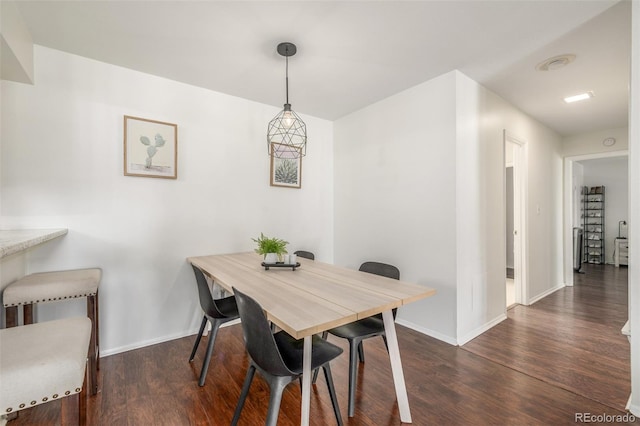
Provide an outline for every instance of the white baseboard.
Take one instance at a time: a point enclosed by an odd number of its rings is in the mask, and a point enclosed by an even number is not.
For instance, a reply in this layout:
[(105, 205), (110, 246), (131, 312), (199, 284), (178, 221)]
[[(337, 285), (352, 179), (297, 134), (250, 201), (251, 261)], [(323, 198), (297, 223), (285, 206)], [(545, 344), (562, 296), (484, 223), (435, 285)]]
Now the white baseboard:
[(458, 339), (458, 345), (461, 346), (472, 340), (493, 327), (503, 321), (507, 319), (507, 316), (504, 312), (492, 320), (477, 328), (468, 333), (462, 337)]
[(106, 350), (100, 349), (100, 358), (121, 353), (165, 342), (178, 339), (198, 333), (198, 329), (194, 331), (188, 331), (171, 335), (168, 335), (157, 338), (139, 342), (133, 343), (135, 344), (126, 345)]
[(421, 326), (419, 326), (414, 323), (404, 320), (396, 318), (396, 323), (436, 339), (442, 341), (451, 345), (457, 346), (456, 340), (452, 337)]
[(565, 283), (561, 283), (554, 287), (550, 289), (549, 289), (542, 293), (532, 298), (528, 301), (527, 305), (529, 305), (533, 304), (547, 296), (565, 287)]
[[(171, 335), (168, 335), (140, 342), (136, 342), (135, 344), (127, 345), (122, 346), (106, 350), (100, 350), (100, 358), (121, 353), (165, 342), (170, 341), (197, 334), (199, 330), (198, 328), (192, 330), (188, 330), (184, 332)], [(240, 323), (240, 318), (221, 325), (220, 328), (222, 328)], [(205, 336), (208, 331), (205, 330)]]
[(462, 337), (456, 340), (455, 338), (415, 324), (401, 319), (396, 319), (396, 323), (416, 331), (454, 346), (460, 346), (466, 343), (503, 321), (508, 317), (503, 313), (487, 323), (479, 327)]

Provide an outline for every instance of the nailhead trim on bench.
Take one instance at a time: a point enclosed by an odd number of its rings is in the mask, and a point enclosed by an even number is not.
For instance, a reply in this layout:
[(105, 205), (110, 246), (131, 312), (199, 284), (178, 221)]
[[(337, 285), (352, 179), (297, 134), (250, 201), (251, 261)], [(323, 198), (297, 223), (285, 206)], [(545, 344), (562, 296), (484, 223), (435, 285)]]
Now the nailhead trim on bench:
[(53, 298), (51, 298), (40, 300), (25, 302), (26, 301), (21, 302), (8, 304), (4, 304), (4, 307), (18, 306), (22, 305), (31, 304), (41, 303), (49, 301), (53, 301), (60, 300), (76, 298), (82, 298), (96, 295), (95, 291), (94, 293), (90, 293), (72, 296), (68, 296)]
[[(28, 404), (24, 403), (20, 403), (18, 409), (23, 409)], [(6, 413), (10, 413), (14, 410), (13, 409), (12, 407), (8, 407), (7, 409), (6, 407)], [(46, 396), (42, 398), (43, 403), (44, 402), (48, 401), (49, 397)], [(37, 404), (37, 400), (34, 400), (29, 403), (33, 406)], [(76, 388), (74, 393), (80, 393), (82, 389), (80, 388)], [(69, 391), (65, 391), (65, 396), (69, 396), (73, 392)], [(59, 396), (59, 394), (55, 394), (51, 397), (56, 400)]]

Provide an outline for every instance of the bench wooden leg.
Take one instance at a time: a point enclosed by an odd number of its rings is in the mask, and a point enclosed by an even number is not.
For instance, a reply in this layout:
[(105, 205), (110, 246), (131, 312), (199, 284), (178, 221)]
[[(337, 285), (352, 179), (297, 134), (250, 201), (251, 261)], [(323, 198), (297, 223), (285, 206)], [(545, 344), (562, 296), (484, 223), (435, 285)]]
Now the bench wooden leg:
[(97, 364), (96, 366), (99, 371), (100, 367), (100, 355), (99, 328), (99, 307), (98, 290), (96, 290), (95, 301), (95, 326), (96, 346), (96, 350)]
[(78, 424), (81, 426), (85, 426), (87, 423), (87, 393), (86, 378), (81, 391), (79, 394), (78, 411)]
[(74, 425), (80, 422), (76, 420), (80, 414), (79, 411), (80, 398), (80, 394), (74, 394), (67, 397), (61, 398), (61, 414), (60, 412), (61, 425), (65, 426), (68, 425)]
[(18, 325), (18, 307), (16, 306), (11, 306), (6, 308), (6, 326), (7, 328), (14, 327)]
[(88, 369), (89, 375), (88, 384), (90, 395), (96, 395), (98, 390), (97, 367), (98, 363), (97, 340), (97, 309), (96, 296), (87, 296), (87, 315), (91, 320), (92, 323), (88, 357)]
[(63, 397), (61, 400), (61, 426), (74, 425), (86, 426), (87, 422), (87, 384), (89, 373), (88, 366), (85, 366), (85, 376), (81, 391), (68, 397)]
[(87, 423), (87, 415), (86, 386), (83, 386), (82, 392), (66, 397), (62, 398), (61, 403), (61, 425), (65, 426), (70, 425), (76, 425), (85, 426)]
[(24, 304), (23, 307), (23, 324), (25, 325), (29, 324), (33, 324), (33, 304)]

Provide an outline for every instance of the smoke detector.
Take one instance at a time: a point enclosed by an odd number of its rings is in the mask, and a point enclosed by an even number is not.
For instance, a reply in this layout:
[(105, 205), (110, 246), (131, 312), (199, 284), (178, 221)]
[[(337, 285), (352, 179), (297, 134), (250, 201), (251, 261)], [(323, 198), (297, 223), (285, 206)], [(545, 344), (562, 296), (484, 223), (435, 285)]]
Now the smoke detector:
[(549, 58), (546, 60), (538, 64), (535, 68), (539, 71), (551, 71), (559, 69), (567, 65), (575, 60), (576, 56), (573, 54), (564, 54)]

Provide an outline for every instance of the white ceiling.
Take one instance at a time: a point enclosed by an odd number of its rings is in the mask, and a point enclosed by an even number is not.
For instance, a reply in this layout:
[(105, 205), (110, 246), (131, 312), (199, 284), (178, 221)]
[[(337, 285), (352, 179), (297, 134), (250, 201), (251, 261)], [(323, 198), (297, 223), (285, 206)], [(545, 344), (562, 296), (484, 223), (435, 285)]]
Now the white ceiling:
[[(289, 60), (290, 100), (296, 112), (333, 120), (386, 97), (456, 68), (563, 135), (626, 126), (630, 39), (630, 1), (597, 0), (507, 1), (214, 1), (19, 1), (19, 8), (36, 44), (64, 51), (267, 104), (283, 106), (285, 60), (275, 52), (278, 42), (289, 41), (298, 45), (298, 54)], [(567, 53), (578, 55), (575, 61), (558, 71), (536, 72), (535, 66), (546, 58)], [(565, 105), (562, 97), (589, 90), (596, 96), (584, 103)]]

